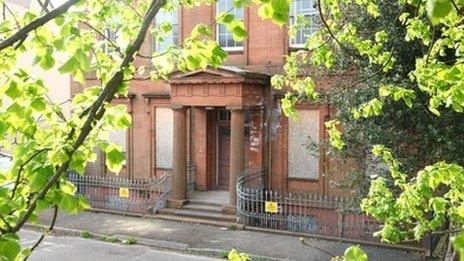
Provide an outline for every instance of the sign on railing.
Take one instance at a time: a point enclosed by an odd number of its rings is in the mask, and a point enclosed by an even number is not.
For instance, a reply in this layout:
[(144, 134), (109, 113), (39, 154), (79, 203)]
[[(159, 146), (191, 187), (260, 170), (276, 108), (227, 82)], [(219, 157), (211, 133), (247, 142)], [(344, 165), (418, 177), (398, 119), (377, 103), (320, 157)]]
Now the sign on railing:
[(278, 203), (276, 202), (270, 201), (266, 201), (265, 204), (265, 212), (270, 213), (277, 213), (279, 212)]

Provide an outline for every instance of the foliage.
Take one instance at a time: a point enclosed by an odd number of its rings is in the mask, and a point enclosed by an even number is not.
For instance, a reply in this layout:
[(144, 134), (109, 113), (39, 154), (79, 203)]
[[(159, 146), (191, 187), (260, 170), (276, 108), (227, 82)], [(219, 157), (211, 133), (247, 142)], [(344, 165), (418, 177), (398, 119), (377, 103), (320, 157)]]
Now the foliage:
[(229, 226), (228, 224), (227, 230), (232, 231), (233, 231), (237, 230), (237, 226), (234, 224), (230, 224)]
[(338, 256), (331, 259), (334, 261), (366, 261), (368, 260), (368, 256), (367, 253), (364, 252), (359, 245), (355, 245), (347, 248), (342, 256)]
[(459, 233), (451, 238), (451, 241), (455, 250), (458, 252), (460, 259), (460, 261), (464, 260), (464, 233), (462, 232)]
[(251, 260), (248, 254), (244, 253), (239, 253), (236, 249), (232, 249), (228, 254), (227, 258), (231, 261), (246, 261)]
[[(318, 0), (323, 28), (311, 36), (307, 43), (308, 54), (290, 53), (282, 74), (274, 77), (272, 81), (275, 87), (290, 90), (283, 101), (285, 114), (292, 116), (296, 113), (294, 105), (303, 100), (318, 101), (319, 96), (307, 72), (309, 67), (331, 72), (336, 70), (337, 53), (342, 53), (350, 60), (346, 67), (362, 75), (366, 67), (373, 73), (346, 85), (347, 92), (353, 92), (352, 99), (347, 100), (344, 109), (345, 117), (328, 123), (330, 137), (329, 142), (339, 150), (351, 144), (350, 124), (345, 125), (349, 116), (352, 121), (360, 121), (372, 131), (364, 132), (368, 147), (356, 144), (365, 158), (372, 155), (375, 169), (369, 192), (362, 205), (363, 211), (386, 223), (377, 234), (390, 243), (419, 239), (434, 233), (448, 234), (449, 229), (463, 229), (462, 210), (464, 194), (461, 187), (462, 171), (462, 116), (464, 100), (463, 89), (463, 37), (464, 1), (444, 0), (353, 1), (345, 0)], [(378, 28), (377, 32), (365, 32), (364, 27), (360, 27), (356, 17), (350, 17), (353, 9), (360, 9), (369, 15), (370, 22), (391, 21), (396, 29), (391, 31), (375, 25), (368, 28)], [(411, 47), (409, 55), (397, 47), (398, 40)], [(382, 8), (385, 2), (393, 3), (389, 9)], [(358, 89), (359, 85), (373, 85), (369, 88)], [(399, 122), (390, 125), (387, 120)], [(365, 95), (360, 99), (356, 99), (356, 95)], [(317, 69), (309, 73), (317, 75)], [(354, 141), (363, 143), (359, 137)], [(384, 163), (375, 163), (381, 159)]]
[(91, 238), (92, 238), (92, 234), (88, 231), (86, 230), (82, 230), (81, 233), (81, 237), (86, 239)]
[(118, 238), (114, 236), (110, 236), (104, 235), (100, 237), (100, 240), (105, 242), (116, 243), (120, 242), (122, 241)]
[(225, 250), (221, 250), (219, 254), (220, 257), (226, 259), (228, 259), (228, 255), (230, 251)]
[(124, 244), (129, 245), (137, 244), (138, 241), (137, 238), (133, 237), (128, 237), (124, 240)]
[[(90, 206), (86, 199), (76, 195), (76, 188), (67, 178), (67, 171), (74, 171), (83, 176), (87, 164), (96, 160), (96, 146), (106, 154), (106, 164), (109, 170), (117, 173), (126, 161), (120, 147), (108, 141), (110, 132), (126, 129), (131, 123), (131, 118), (124, 106), (112, 104), (113, 97), (127, 97), (130, 80), (147, 74), (154, 80), (166, 79), (174, 70), (189, 71), (211, 66), (218, 67), (227, 57), (227, 53), (213, 40), (213, 24), (198, 24), (182, 44), (149, 54), (142, 54), (140, 48), (148, 33), (158, 42), (173, 28), (169, 24), (151, 25), (160, 9), (171, 13), (175, 8), (190, 8), (203, 4), (213, 4), (213, 0), (183, 0), (179, 1), (163, 0), (116, 1), (94, 0), (68, 0), (58, 6), (53, 6), (51, 1), (36, 1), (41, 8), (27, 10), (23, 13), (9, 12), (0, 23), (0, 150), (12, 152), (13, 168), (0, 173), (0, 247), (0, 259), (10, 260), (27, 258), (33, 248), (21, 249), (17, 233), (26, 222), (34, 222), (39, 212), (50, 207), (57, 207), (66, 213), (77, 213)], [(62, 74), (68, 74), (85, 89), (73, 97), (70, 104), (71, 113), (64, 112), (60, 105), (49, 99), (48, 93), (59, 86), (47, 86), (42, 78), (33, 74), (29, 66), (20, 61), (23, 56), (34, 56), (34, 67), (43, 71), (57, 71)], [(233, 5), (238, 8), (254, 4), (258, 6), (260, 15), (282, 25), (288, 21), (289, 0), (255, 1), (236, 0)], [(237, 41), (243, 39), (246, 35), (243, 22), (227, 14), (218, 14), (217, 20), (230, 30)], [(146, 67), (134, 63), (135, 59), (148, 60), (150, 70), (146, 72)], [(11, 10), (9, 1), (0, 1), (5, 10)], [(85, 81), (88, 75), (94, 75), (96, 80), (89, 82)]]

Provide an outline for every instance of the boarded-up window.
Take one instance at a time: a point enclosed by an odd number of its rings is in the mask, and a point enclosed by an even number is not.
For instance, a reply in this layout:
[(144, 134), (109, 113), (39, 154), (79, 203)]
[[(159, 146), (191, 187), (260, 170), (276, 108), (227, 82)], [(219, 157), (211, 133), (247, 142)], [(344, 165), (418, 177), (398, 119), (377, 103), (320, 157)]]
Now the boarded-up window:
[(172, 168), (173, 154), (173, 112), (171, 108), (162, 108), (156, 108), (155, 140), (156, 146), (156, 168)]
[(313, 145), (317, 144), (319, 139), (319, 112), (316, 110), (299, 110), (299, 119), (294, 121), (294, 120), (289, 119), (288, 134), (288, 176), (294, 178), (317, 179), (319, 170), (319, 161)]
[(124, 165), (127, 165), (127, 152), (126, 147), (127, 149), (127, 139), (126, 141), (127, 130), (125, 129), (121, 130), (117, 130), (110, 133), (109, 137), (109, 141), (116, 144), (120, 146), (121, 148), (122, 153), (125, 155), (126, 159), (126, 164)]

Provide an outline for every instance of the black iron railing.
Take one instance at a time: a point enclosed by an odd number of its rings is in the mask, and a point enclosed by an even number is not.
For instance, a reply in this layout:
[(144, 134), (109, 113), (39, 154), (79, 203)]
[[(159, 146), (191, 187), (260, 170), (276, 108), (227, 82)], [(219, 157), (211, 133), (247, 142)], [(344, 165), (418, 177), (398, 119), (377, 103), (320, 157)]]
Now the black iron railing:
[[(166, 207), (167, 201), (171, 193), (172, 171), (168, 169), (161, 177), (150, 179), (131, 179), (122, 177), (87, 175), (79, 175), (76, 173), (69, 173), (69, 180), (74, 183), (77, 188), (77, 193), (85, 196), (89, 201), (93, 209), (102, 209), (128, 213), (143, 213), (141, 214), (155, 213), (159, 210)], [(188, 191), (190, 192), (194, 189), (195, 181), (195, 164), (192, 162), (188, 164), (187, 172), (188, 178)]]
[(378, 238), (373, 236), (374, 232), (379, 230), (381, 223), (377, 222), (368, 216), (362, 214), (358, 209), (354, 209), (350, 207), (350, 203), (351, 199), (347, 197), (338, 197), (328, 196), (306, 193), (287, 192), (265, 189), (263, 185), (263, 180), (266, 173), (264, 170), (248, 170), (239, 177), (237, 184), (237, 210), (238, 222), (247, 226), (252, 226), (264, 228), (296, 232), (320, 236), (367, 241), (372, 242), (381, 242)]

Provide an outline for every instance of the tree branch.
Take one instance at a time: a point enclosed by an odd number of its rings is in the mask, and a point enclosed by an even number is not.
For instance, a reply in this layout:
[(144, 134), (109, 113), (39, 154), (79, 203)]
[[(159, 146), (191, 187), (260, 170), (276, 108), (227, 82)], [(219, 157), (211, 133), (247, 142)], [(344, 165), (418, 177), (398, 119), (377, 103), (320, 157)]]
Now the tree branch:
[[(151, 4), (146, 14), (139, 33), (133, 43), (126, 51), (126, 55), (120, 65), (119, 69), (108, 82), (93, 105), (82, 128), (80, 133), (72, 147), (67, 153), (70, 159), (77, 150), (84, 142), (90, 132), (93, 128), (94, 123), (103, 117), (105, 110), (104, 105), (112, 100), (122, 82), (123, 82), (125, 69), (133, 62), (135, 55), (140, 48), (144, 40), (151, 23), (161, 7), (164, 5), (166, 0), (154, 0)], [(26, 212), (18, 221), (8, 232), (15, 233), (20, 230), (30, 217), (36, 207), (38, 200), (43, 199), (51, 188), (59, 179), (65, 171), (69, 168), (70, 160), (68, 160), (61, 165), (39, 193), (31, 199), (30, 204)], [(71, 139), (75, 131), (74, 129), (68, 134), (68, 139)]]
[(83, 21), (82, 23), (87, 26), (94, 31), (113, 46), (120, 56), (120, 57), (124, 57), (124, 54), (114, 41), (113, 41), (103, 33), (99, 30), (87, 22)]
[(41, 0), (37, 0), (37, 1), (41, 7), (43, 11), (46, 11), (44, 12), (49, 13), (48, 6), (47, 8), (48, 3), (46, 2), (48, 2), (47, 0), (44, 4)]
[(346, 46), (342, 44), (338, 38), (337, 38), (325, 19), (322, 10), (322, 5), (321, 0), (318, 0), (317, 5), (320, 18), (324, 26), (327, 30), (329, 34), (341, 48), (343, 51), (351, 56), (356, 56), (357, 58), (357, 55), (353, 55), (353, 54)]
[(18, 171), (17, 176), (12, 193), (10, 197), (10, 199), (13, 199), (15, 195), (15, 193), (20, 183), (21, 175), (24, 168), (29, 162), (41, 153), (45, 151), (50, 150), (49, 148), (45, 148), (37, 151), (33, 154), (22, 164), (21, 165), (19, 170)]
[(5, 224), (7, 228), (7, 229), (11, 229), (12, 228), (10, 224), (8, 223), (10, 222), (7, 222), (4, 216), (0, 214), (0, 218)]
[(22, 40), (26, 38), (30, 32), (42, 26), (51, 20), (65, 13), (72, 6), (79, 2), (81, 0), (68, 0), (67, 2), (53, 10), (41, 17), (31, 22), (22, 28), (17, 32), (11, 36), (0, 43), (0, 51), (15, 44), (17, 42)]
[(18, 29), (20, 29), (20, 26), (15, 14), (9, 7), (5, 2), (4, 5), (5, 10), (7, 10), (13, 18)]
[[(31, 252), (33, 252), (39, 245), (42, 242), (46, 235), (46, 233), (50, 233), (54, 228), (54, 226), (56, 222), (58, 211), (58, 206), (55, 205), (54, 207), (54, 211), (52, 220), (50, 226), (47, 231), (44, 231), (41, 236), (31, 249)], [(24, 261), (27, 260), (30, 255), (24, 259)]]

